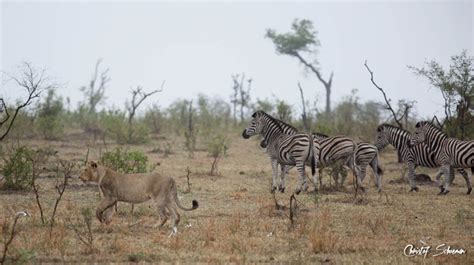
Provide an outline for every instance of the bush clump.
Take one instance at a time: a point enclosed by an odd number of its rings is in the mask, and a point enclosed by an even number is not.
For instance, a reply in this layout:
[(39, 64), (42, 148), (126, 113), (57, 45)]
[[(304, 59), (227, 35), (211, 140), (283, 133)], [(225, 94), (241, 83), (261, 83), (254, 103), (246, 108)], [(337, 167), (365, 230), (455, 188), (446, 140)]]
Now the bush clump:
[(132, 151), (124, 150), (121, 148), (117, 148), (112, 151), (105, 152), (101, 159), (102, 164), (116, 171), (123, 173), (142, 173), (147, 172), (147, 166), (148, 158), (143, 152), (139, 151)]
[(26, 147), (18, 147), (12, 152), (4, 158), (4, 165), (2, 169), (2, 173), (5, 177), (5, 188), (15, 190), (26, 190), (31, 188), (33, 175), (33, 163), (30, 158), (32, 153), (32, 150)]

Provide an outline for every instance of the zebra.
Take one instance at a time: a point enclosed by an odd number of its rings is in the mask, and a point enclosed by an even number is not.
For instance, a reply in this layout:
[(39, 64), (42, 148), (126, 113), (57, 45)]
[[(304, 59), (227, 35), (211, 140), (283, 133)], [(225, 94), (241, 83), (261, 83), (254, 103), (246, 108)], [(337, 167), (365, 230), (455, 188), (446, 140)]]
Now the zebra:
[(274, 118), (268, 114), (262, 111), (257, 111), (252, 116), (252, 120), (249, 127), (245, 128), (242, 134), (243, 138), (247, 139), (254, 135), (259, 134), (268, 140), (267, 153), (271, 156), (272, 170), (272, 191), (276, 191), (276, 177), (278, 164), (292, 166), (296, 166), (299, 173), (298, 185), (295, 190), (295, 194), (299, 194), (302, 190), (306, 190), (308, 186), (305, 176), (305, 161), (310, 161), (313, 178), (315, 178), (315, 170), (319, 154), (319, 146), (314, 144), (312, 136), (306, 133), (298, 133), (290, 135), (284, 133), (280, 123)]
[[(440, 129), (429, 122), (425, 121), (420, 121), (415, 126), (415, 131), (411, 138), (410, 147), (422, 142), (426, 143), (433, 152), (437, 160), (441, 166), (441, 172), (446, 176), (444, 187), (437, 183), (441, 190), (439, 194), (446, 195), (449, 191), (449, 187), (451, 178), (454, 173), (452, 169), (455, 168), (471, 168), (471, 174), (474, 174), (474, 140), (463, 141), (455, 138), (450, 138)], [(466, 182), (468, 189), (467, 194), (471, 194), (472, 188), (468, 175), (464, 172), (462, 175)]]
[[(318, 134), (312, 134), (314, 143), (315, 146), (319, 146), (320, 150), (319, 157), (320, 168), (331, 165), (338, 161), (342, 161), (352, 169), (352, 170), (357, 172), (356, 168), (359, 167), (354, 165), (355, 161), (354, 157), (357, 147), (353, 140), (345, 136), (325, 137), (326, 139), (318, 138)], [(284, 192), (285, 188), (285, 176), (292, 167), (293, 166), (281, 165), (281, 176), (280, 180), (279, 191)], [(279, 120), (275, 119), (279, 124), (285, 134), (292, 135), (297, 133), (297, 129), (291, 125)], [(270, 142), (270, 139), (264, 137), (260, 144), (261, 147), (266, 148)], [(316, 191), (317, 190), (318, 176), (314, 174), (313, 179)], [(360, 182), (358, 177), (358, 187), (364, 190)]]
[[(378, 192), (382, 192), (382, 180), (383, 170), (379, 167), (378, 150), (376, 146), (369, 143), (359, 142), (355, 153), (355, 163), (358, 167), (359, 171), (357, 176), (358, 182), (358, 186), (364, 191), (365, 189), (362, 185), (366, 175), (366, 170), (369, 163), (373, 171)], [(316, 132), (318, 133), (313, 133), (313, 137), (320, 139), (324, 139), (329, 137), (328, 135)], [(351, 163), (348, 163), (347, 166), (351, 167)]]
[[(414, 146), (410, 146), (410, 140), (412, 136), (410, 132), (395, 126), (388, 124), (382, 124), (377, 127), (376, 145), (379, 150), (381, 150), (390, 144), (395, 147), (403, 162), (407, 164), (409, 172), (408, 173), (408, 178), (411, 189), (409, 191), (418, 191), (418, 187), (416, 187), (414, 180), (416, 166), (420, 166), (430, 168), (436, 168), (440, 166), (437, 160), (434, 152), (432, 152), (428, 145), (424, 143), (420, 143)], [(440, 178), (443, 172), (438, 172), (436, 176), (436, 181), (439, 186)], [(464, 176), (468, 174), (461, 168), (457, 169), (460, 174)]]

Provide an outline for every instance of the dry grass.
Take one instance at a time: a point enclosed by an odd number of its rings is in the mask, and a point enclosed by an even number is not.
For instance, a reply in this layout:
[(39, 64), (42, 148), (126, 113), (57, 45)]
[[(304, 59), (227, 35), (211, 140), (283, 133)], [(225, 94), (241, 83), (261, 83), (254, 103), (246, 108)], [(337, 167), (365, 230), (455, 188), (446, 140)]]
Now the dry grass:
[[(31, 212), (32, 218), (22, 220), (19, 234), (11, 246), (10, 258), (38, 262), (61, 262), (106, 263), (110, 262), (219, 263), (247, 263), (274, 262), (348, 264), (382, 264), (429, 263), (472, 264), (474, 260), (474, 210), (473, 195), (466, 197), (464, 181), (459, 177), (448, 196), (437, 196), (438, 189), (434, 186), (422, 185), (419, 193), (409, 193), (407, 184), (388, 184), (390, 180), (399, 179), (401, 166), (397, 164), (394, 151), (381, 154), (382, 166), (385, 170), (383, 194), (377, 193), (371, 175), (366, 178), (367, 194), (354, 196), (350, 182), (352, 176), (348, 176), (346, 186), (335, 191), (328, 190), (318, 195), (308, 193), (297, 196), (298, 206), (295, 224), (291, 226), (289, 218), (289, 198), (296, 183), (296, 170), (292, 171), (287, 182), (287, 193), (275, 195), (282, 208), (276, 209), (273, 197), (270, 193), (271, 168), (267, 158), (255, 140), (245, 141), (237, 133), (228, 137), (232, 140), (228, 154), (220, 163), (220, 176), (209, 176), (208, 172), (213, 159), (203, 151), (196, 151), (192, 160), (184, 149), (183, 139), (169, 139), (155, 136), (152, 144), (132, 147), (145, 151), (152, 162), (161, 162), (156, 171), (175, 178), (181, 191), (187, 191), (187, 167), (191, 169), (190, 180), (192, 187), (190, 193), (181, 193), (183, 204), (190, 205), (192, 199), (197, 199), (201, 205), (197, 211), (181, 212), (181, 222), (178, 236), (169, 238), (170, 227), (158, 228), (159, 221), (156, 209), (151, 202), (135, 206), (134, 214), (130, 214), (130, 205), (121, 203), (111, 225), (102, 225), (94, 218), (91, 226), (94, 237), (94, 251), (90, 251), (77, 237), (65, 220), (75, 217), (79, 219), (82, 208), (95, 208), (98, 202), (97, 188), (92, 185), (84, 185), (77, 179), (72, 179), (58, 208), (57, 223), (50, 238), (48, 227), (41, 224), (33, 193), (0, 192), (0, 221), (13, 211), (27, 209)], [(67, 142), (26, 141), (29, 146), (51, 146), (58, 151), (61, 158), (78, 161), (84, 158), (88, 147), (91, 151), (89, 157), (96, 160), (105, 148), (71, 136)], [(421, 246), (420, 239), (434, 246), (443, 243), (467, 250), (467, 254), (461, 256), (419, 257), (408, 258), (402, 255), (404, 247), (410, 243)], [(45, 177), (38, 180), (48, 216), (51, 212), (55, 196), (54, 179)], [(173, 148), (173, 153), (165, 156), (151, 150), (165, 141), (173, 141), (177, 146)], [(419, 169), (420, 172), (434, 174), (433, 170)], [(327, 184), (329, 176), (322, 180)], [(114, 148), (111, 143), (106, 148)]]

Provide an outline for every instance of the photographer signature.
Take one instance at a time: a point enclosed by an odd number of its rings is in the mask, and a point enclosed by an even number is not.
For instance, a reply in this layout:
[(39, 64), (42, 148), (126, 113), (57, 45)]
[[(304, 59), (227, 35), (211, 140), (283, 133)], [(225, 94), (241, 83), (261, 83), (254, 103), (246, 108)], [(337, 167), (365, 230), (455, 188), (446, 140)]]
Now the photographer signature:
[[(443, 243), (437, 246), (433, 249), (431, 246), (424, 244), (424, 246), (422, 246), (418, 247), (413, 244), (409, 244), (404, 247), (403, 254), (408, 257), (421, 256), (425, 257), (426, 258), (428, 254), (432, 253), (432, 256), (435, 257), (443, 255), (462, 255), (466, 253), (466, 250), (461, 248), (455, 248)], [(421, 241), (420, 239), (420, 242), (425, 243)]]

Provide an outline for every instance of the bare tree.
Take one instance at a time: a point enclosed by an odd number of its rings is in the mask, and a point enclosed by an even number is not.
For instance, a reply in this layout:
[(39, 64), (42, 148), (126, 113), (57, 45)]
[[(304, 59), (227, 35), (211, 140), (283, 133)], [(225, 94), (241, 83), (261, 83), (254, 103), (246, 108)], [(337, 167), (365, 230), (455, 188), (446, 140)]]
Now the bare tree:
[(331, 110), (330, 98), (331, 94), (332, 82), (334, 74), (335, 73), (331, 72), (329, 79), (324, 79), (318, 67), (317, 68), (318, 62), (315, 58), (314, 63), (312, 63), (304, 57), (303, 53), (310, 54), (307, 56), (313, 56), (317, 53), (317, 49), (320, 45), (319, 39), (317, 37), (317, 32), (314, 28), (312, 21), (306, 19), (298, 20), (300, 19), (295, 19), (292, 24), (292, 32), (289, 32), (281, 34), (272, 29), (267, 29), (265, 37), (270, 38), (275, 45), (277, 53), (291, 56), (297, 58), (305, 67), (307, 69), (314, 73), (319, 81), (324, 85), (326, 92), (326, 113), (328, 114)]
[(302, 103), (303, 110), (302, 115), (302, 119), (304, 128), (306, 132), (310, 132), (310, 128), (309, 128), (307, 116), (306, 109), (306, 105), (302, 88), (299, 82), (298, 81), (298, 86), (300, 91)]
[(128, 132), (128, 141), (130, 142), (132, 138), (133, 134), (132, 124), (134, 116), (136, 115), (136, 112), (139, 106), (143, 103), (145, 99), (154, 94), (162, 91), (165, 83), (165, 81), (163, 81), (163, 82), (160, 89), (159, 90), (155, 90), (147, 94), (144, 90), (143, 92), (143, 87), (139, 86), (138, 85), (136, 89), (132, 89), (131, 94), (132, 92), (132, 100), (127, 104), (128, 118), (128, 123), (129, 127)]
[[(234, 85), (233, 84), (234, 96), (233, 100), (232, 98), (232, 102), (234, 105), (234, 117), (235, 119), (237, 108), (237, 106), (240, 106), (240, 119), (242, 123), (245, 119), (244, 114), (244, 110), (245, 108), (249, 108), (250, 104), (250, 93), (252, 81), (251, 77), (250, 79), (245, 80), (245, 75), (243, 72), (242, 75), (233, 75), (232, 77)], [(245, 91), (244, 87), (244, 83), (247, 82), (247, 88)]]
[(194, 153), (196, 142), (196, 133), (195, 131), (193, 118), (194, 110), (192, 105), (194, 101), (190, 100), (188, 104), (189, 104), (188, 110), (187, 129), (184, 134), (186, 139), (185, 144), (185, 145), (189, 152), (189, 157), (192, 158), (194, 157)]
[(233, 81), (233, 85), (232, 88), (234, 93), (233, 94), (231, 98), (231, 102), (233, 105), (233, 115), (234, 125), (238, 124), (237, 123), (237, 117), (236, 117), (238, 102), (239, 102), (238, 97), (239, 93), (240, 83), (238, 80), (238, 75), (233, 75), (232, 77)]
[(84, 92), (86, 99), (89, 114), (92, 114), (96, 112), (96, 108), (99, 103), (104, 100), (104, 96), (106, 87), (110, 80), (108, 76), (109, 68), (101, 71), (99, 70), (102, 59), (98, 59), (96, 63), (95, 70), (91, 79), (88, 86), (84, 86), (79, 89)]
[[(0, 142), (7, 136), (11, 129), (17, 116), (21, 110), (30, 105), (34, 99), (39, 97), (42, 91), (55, 88), (56, 85), (50, 81), (50, 78), (46, 74), (46, 69), (39, 70), (30, 63), (28, 62), (24, 62), (20, 67), (20, 73), (17, 75), (6, 74), (7, 77), (15, 82), (20, 87), (26, 90), (27, 94), (28, 94), (25, 100), (21, 101), (15, 108), (7, 105), (3, 97), (0, 97), (0, 132)], [(9, 112), (13, 111), (13, 113)]]

